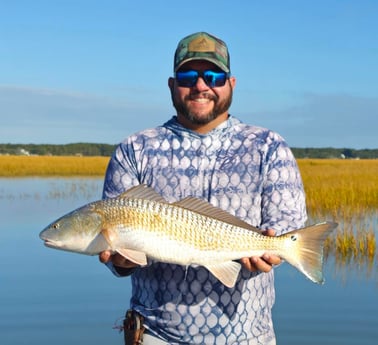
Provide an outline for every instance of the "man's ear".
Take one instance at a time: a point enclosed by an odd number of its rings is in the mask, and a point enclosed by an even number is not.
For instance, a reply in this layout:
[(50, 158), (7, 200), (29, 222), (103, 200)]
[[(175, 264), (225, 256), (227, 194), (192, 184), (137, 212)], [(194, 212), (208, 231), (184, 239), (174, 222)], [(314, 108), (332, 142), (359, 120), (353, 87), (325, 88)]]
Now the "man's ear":
[(233, 90), (235, 88), (236, 84), (236, 78), (232, 76), (229, 78), (229, 80), (230, 84)]
[(173, 91), (174, 83), (175, 83), (175, 79), (173, 77), (169, 77), (168, 82), (168, 87), (169, 87), (171, 91)]

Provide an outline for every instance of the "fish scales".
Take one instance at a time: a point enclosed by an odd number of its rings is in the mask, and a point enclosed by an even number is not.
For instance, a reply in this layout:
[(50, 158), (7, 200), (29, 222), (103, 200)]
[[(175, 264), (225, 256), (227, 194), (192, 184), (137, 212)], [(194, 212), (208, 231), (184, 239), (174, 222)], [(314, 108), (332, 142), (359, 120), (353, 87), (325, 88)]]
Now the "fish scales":
[(154, 233), (155, 235), (165, 237), (173, 241), (179, 241), (199, 250), (207, 251), (212, 250), (234, 252), (241, 252), (251, 254), (270, 249), (278, 252), (283, 245), (283, 239), (278, 241), (277, 238), (268, 237), (252, 231), (238, 227), (201, 215), (180, 207), (149, 201), (138, 199), (107, 199), (104, 203), (105, 226), (110, 228), (115, 227), (120, 232), (120, 236), (127, 235), (131, 231), (137, 231), (142, 229), (147, 232)]

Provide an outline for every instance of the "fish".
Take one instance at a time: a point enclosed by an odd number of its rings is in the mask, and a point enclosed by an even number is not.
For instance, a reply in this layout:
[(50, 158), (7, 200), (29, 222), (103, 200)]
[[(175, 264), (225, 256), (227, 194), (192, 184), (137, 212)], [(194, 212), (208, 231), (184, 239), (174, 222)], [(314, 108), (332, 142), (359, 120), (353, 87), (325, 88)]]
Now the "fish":
[(325, 238), (338, 226), (333, 222), (324, 222), (288, 232), (279, 236), (267, 236), (259, 229), (202, 199), (188, 197), (176, 202), (169, 203), (152, 188), (145, 185), (138, 185), (116, 197), (91, 202), (68, 213), (48, 225), (39, 235), (47, 247), (88, 255), (98, 255), (101, 251), (110, 250), (141, 266), (147, 266), (148, 259), (185, 266), (203, 266), (228, 288), (235, 287), (241, 268), (240, 259), (244, 257), (260, 256), (265, 253), (277, 255), (282, 259), (296, 268), (312, 281), (319, 284), (323, 284), (323, 250)]

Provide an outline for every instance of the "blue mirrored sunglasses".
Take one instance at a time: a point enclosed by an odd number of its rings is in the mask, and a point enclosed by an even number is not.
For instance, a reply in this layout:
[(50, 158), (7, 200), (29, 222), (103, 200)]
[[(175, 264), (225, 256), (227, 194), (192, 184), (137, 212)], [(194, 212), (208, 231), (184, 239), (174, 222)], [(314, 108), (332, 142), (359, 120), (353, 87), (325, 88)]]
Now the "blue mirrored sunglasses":
[(175, 76), (178, 86), (183, 87), (191, 87), (195, 86), (200, 76), (203, 79), (207, 86), (211, 88), (224, 86), (226, 82), (230, 75), (223, 71), (219, 71), (207, 70), (203, 71), (191, 70), (180, 70), (175, 73)]

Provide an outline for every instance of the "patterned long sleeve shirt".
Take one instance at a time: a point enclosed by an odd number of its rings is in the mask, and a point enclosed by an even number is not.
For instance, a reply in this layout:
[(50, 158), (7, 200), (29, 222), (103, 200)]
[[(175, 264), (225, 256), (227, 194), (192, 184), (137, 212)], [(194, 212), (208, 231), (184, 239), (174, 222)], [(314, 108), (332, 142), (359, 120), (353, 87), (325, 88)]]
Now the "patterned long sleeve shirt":
[[(162, 126), (140, 132), (129, 137), (117, 147), (110, 161), (106, 174), (103, 195), (104, 199), (115, 197), (135, 185), (146, 184), (152, 187), (168, 201), (173, 202), (189, 196), (201, 198), (255, 226), (264, 229), (273, 228), (278, 234), (302, 227), (306, 220), (305, 200), (302, 182), (296, 162), (286, 142), (275, 132), (262, 128), (245, 124), (231, 116), (226, 121), (204, 136), (181, 126), (174, 117)], [(273, 270), (268, 273), (250, 272), (243, 267), (234, 288), (227, 288), (203, 267), (185, 267), (177, 265), (151, 261), (146, 267), (136, 269), (132, 275), (132, 290), (131, 307), (145, 317), (145, 325), (150, 333), (173, 344), (276, 344), (271, 312), (275, 299)]]

